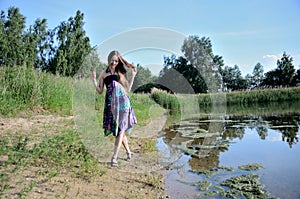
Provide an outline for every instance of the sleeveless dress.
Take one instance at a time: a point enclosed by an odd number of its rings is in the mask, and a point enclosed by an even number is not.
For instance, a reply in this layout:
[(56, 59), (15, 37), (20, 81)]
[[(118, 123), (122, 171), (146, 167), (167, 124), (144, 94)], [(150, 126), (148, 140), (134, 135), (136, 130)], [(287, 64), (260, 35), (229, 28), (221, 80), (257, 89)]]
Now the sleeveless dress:
[(118, 136), (120, 132), (126, 132), (130, 133), (130, 130), (137, 122), (130, 100), (125, 91), (124, 87), (118, 82), (120, 78), (117, 74), (113, 74), (104, 78), (104, 82), (106, 87), (106, 92), (104, 108), (103, 121), (104, 135), (107, 136), (111, 134), (114, 136)]

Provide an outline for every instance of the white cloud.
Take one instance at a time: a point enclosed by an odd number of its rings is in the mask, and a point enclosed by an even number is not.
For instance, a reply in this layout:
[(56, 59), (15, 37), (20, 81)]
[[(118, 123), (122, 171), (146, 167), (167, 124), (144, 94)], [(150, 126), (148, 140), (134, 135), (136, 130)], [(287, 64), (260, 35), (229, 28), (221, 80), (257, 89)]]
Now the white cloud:
[(277, 68), (277, 60), (279, 60), (280, 59), (282, 55), (280, 54), (275, 55), (273, 54), (267, 54), (269, 55), (264, 55), (262, 58), (261, 63), (264, 67), (264, 72), (267, 72), (276, 68)]
[[(261, 62), (264, 67), (265, 72), (270, 71), (268, 70), (272, 70), (276, 68), (277, 68), (277, 61), (281, 59), (282, 55), (283, 54), (276, 54), (278, 55), (272, 54), (268, 54), (263, 56)], [(300, 54), (292, 54), (294, 55), (290, 55), (293, 59), (293, 63), (296, 69), (300, 66)]]
[(264, 55), (263, 58), (263, 60), (268, 61), (278, 61), (276, 60), (280, 59), (280, 55)]

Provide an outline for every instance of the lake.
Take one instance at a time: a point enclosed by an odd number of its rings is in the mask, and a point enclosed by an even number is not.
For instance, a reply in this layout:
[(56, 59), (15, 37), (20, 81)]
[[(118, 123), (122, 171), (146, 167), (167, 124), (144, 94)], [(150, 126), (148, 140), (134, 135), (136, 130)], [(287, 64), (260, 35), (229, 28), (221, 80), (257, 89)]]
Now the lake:
[[(224, 113), (218, 114), (210, 114), (209, 111), (200, 109), (202, 112), (197, 115), (193, 114), (188, 118), (173, 119), (161, 133), (157, 143), (162, 164), (167, 168), (165, 180), (166, 192), (172, 198), (224, 198), (221, 192), (231, 191), (230, 187), (222, 185), (223, 182), (231, 178), (253, 174), (259, 176), (259, 186), (268, 197), (291, 199), (300, 198), (300, 148), (299, 144), (300, 118), (300, 102), (286, 103), (277, 103), (239, 107), (228, 107)], [(249, 166), (258, 165), (263, 167), (261, 168), (244, 170), (243, 166)], [(201, 188), (204, 182), (209, 185), (205, 188)], [(246, 198), (243, 195), (238, 198)]]

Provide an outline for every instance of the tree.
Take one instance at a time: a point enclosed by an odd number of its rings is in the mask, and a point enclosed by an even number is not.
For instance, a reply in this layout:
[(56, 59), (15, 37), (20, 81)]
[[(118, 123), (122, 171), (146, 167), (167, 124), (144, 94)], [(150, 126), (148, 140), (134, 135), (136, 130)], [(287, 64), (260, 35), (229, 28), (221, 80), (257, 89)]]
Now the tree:
[(233, 90), (231, 91), (245, 89), (247, 88), (247, 81), (246, 79), (242, 77), (241, 72), (238, 66), (236, 65), (233, 67), (225, 66), (225, 68), (223, 69), (219, 69), (221, 74), (223, 78), (224, 89), (227, 90)]
[(33, 33), (31, 25), (29, 29), (25, 34), (24, 32), (23, 41), (23, 52), (24, 64), (28, 67), (33, 67), (37, 58), (36, 40), (36, 35)]
[(25, 54), (24, 50), (25, 50), (23, 45), (24, 39), (23, 34), (25, 27), (25, 18), (20, 12), (18, 8), (14, 7), (11, 7), (8, 9), (7, 20), (3, 11), (1, 11), (0, 33), (1, 41), (0, 51), (1, 59), (1, 65), (9, 66), (22, 65), (24, 64), (25, 59), (24, 54)]
[[(29, 67), (36, 67), (38, 58), (38, 53), (42, 51), (40, 46), (42, 41), (40, 38), (41, 33), (37, 31), (37, 25), (30, 26), (28, 30), (24, 31), (25, 27), (25, 17), (20, 13), (18, 8), (12, 7), (8, 11), (8, 16), (6, 17), (4, 11), (1, 11), (0, 28), (0, 43), (1, 41), (0, 50), (0, 62), (1, 66), (6, 66), (25, 65)], [(46, 20), (44, 19), (40, 22), (41, 30), (45, 32), (46, 25), (45, 27)], [(38, 23), (39, 21), (35, 22)]]
[(33, 33), (35, 36), (35, 45), (37, 53), (37, 56), (35, 62), (35, 68), (42, 70), (43, 70), (47, 67), (48, 61), (48, 57), (51, 50), (51, 38), (50, 34), (51, 35), (49, 30), (47, 30), (47, 20), (45, 19), (40, 19), (38, 18), (35, 22), (33, 26)]
[(292, 85), (295, 86), (300, 86), (300, 67), (296, 72), (294, 76)]
[(260, 64), (262, 63), (257, 63), (254, 68), (252, 74), (253, 75), (247, 75), (246, 78), (247, 79), (249, 80), (249, 88), (255, 88), (260, 86), (263, 80), (264, 74), (264, 70), (262, 65)]
[(222, 57), (217, 55), (215, 56), (212, 51), (212, 46), (211, 42), (209, 38), (202, 37), (201, 39), (197, 36), (190, 36), (185, 39), (181, 50), (184, 54), (185, 57), (194, 68), (197, 69), (205, 81), (209, 92), (214, 92), (222, 87), (222, 80), (221, 76), (218, 71), (218, 68), (224, 66), (223, 62)]
[(293, 59), (293, 58), (288, 55), (284, 52), (282, 58), (279, 60), (277, 60), (277, 68), (274, 70), (267, 72), (263, 81), (262, 85), (270, 87), (279, 86), (293, 86), (293, 82), (295, 71), (295, 69), (292, 63)]
[(97, 77), (99, 77), (101, 72), (105, 69), (106, 69), (107, 65), (101, 62), (98, 54), (97, 51), (96, 47), (93, 47), (90, 53), (85, 57), (84, 61), (81, 66), (77, 73), (78, 78), (89, 78), (91, 74), (92, 71), (95, 70), (97, 74)]
[(174, 92), (179, 93), (206, 93), (208, 89), (206, 83), (202, 77), (199, 71), (192, 65), (188, 63), (188, 60), (181, 56), (177, 58), (176, 58), (175, 54), (170, 57), (165, 57), (164, 60), (164, 67), (160, 74), (158, 81), (160, 84), (170, 89)]
[(5, 28), (5, 15), (4, 11), (1, 11), (0, 16), (0, 67), (3, 67), (5, 63), (6, 59), (6, 54), (8, 46), (7, 45), (8, 42), (6, 37)]
[(280, 76), (279, 81), (279, 85), (286, 86), (291, 86), (291, 85), (295, 71), (293, 64), (292, 65), (293, 58), (286, 54), (286, 52), (284, 52), (282, 57), (280, 61), (279, 59), (277, 62), (277, 67), (278, 73)]
[(147, 68), (142, 67), (141, 65), (137, 64), (137, 73), (131, 90), (134, 91), (144, 85), (151, 83), (155, 83), (157, 79), (158, 78), (152, 75), (150, 70)]
[(57, 73), (64, 76), (73, 76), (77, 73), (81, 66), (87, 55), (91, 52), (92, 48), (90, 44), (89, 38), (85, 36), (85, 32), (83, 28), (84, 22), (83, 23), (84, 14), (77, 10), (75, 18), (70, 17), (67, 22), (63, 22), (54, 30), (56, 33), (56, 37), (58, 45), (54, 54), (53, 58), (50, 59), (49, 64), (46, 70), (53, 73)]

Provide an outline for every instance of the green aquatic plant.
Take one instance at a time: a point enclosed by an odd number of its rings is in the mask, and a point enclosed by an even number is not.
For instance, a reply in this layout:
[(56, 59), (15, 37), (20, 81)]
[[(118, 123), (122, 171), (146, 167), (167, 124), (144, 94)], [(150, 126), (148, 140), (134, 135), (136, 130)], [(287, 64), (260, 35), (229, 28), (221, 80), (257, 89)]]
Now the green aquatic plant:
[[(251, 199), (255, 198), (260, 199), (271, 199), (270, 194), (263, 188), (265, 187), (260, 181), (260, 175), (250, 173), (242, 175), (238, 175), (224, 180), (220, 182), (219, 179), (220, 175), (228, 174), (228, 172), (234, 172), (234, 168), (230, 167), (222, 166), (218, 166), (218, 167), (201, 171), (190, 170), (190, 172), (197, 173), (195, 174), (203, 175), (204, 179), (197, 182), (190, 182), (178, 181), (184, 184), (188, 185), (197, 186), (199, 191), (204, 191), (204, 196), (207, 197), (219, 196), (227, 198), (242, 198)], [(238, 166), (239, 170), (254, 171), (264, 167), (257, 163), (250, 164)]]
[(206, 180), (202, 180), (198, 182), (199, 188), (199, 190), (204, 191), (209, 189), (209, 188), (212, 184), (212, 183)]
[(210, 187), (213, 184), (210, 181), (206, 180), (201, 180), (197, 182), (184, 182), (186, 181), (177, 180), (178, 182), (188, 185), (197, 186), (199, 190), (203, 191), (207, 191)]
[(205, 194), (206, 197), (209, 197), (214, 196), (220, 193), (218, 192), (220, 191), (214, 190), (210, 191), (207, 191)]
[(219, 166), (218, 169), (220, 169), (225, 170), (229, 172), (233, 172), (234, 170), (234, 168), (233, 167)]
[(259, 182), (260, 176), (256, 174), (244, 174), (246, 175), (235, 176), (237, 177), (232, 177), (226, 180), (221, 183), (221, 186), (225, 186), (231, 188), (228, 190), (220, 193), (221, 197), (234, 198), (242, 198), (244, 197), (248, 199), (253, 198), (259, 198), (264, 199), (269, 198), (269, 193), (265, 190), (264, 189), (264, 185)]
[(203, 174), (206, 178), (212, 178), (210, 177), (214, 176), (218, 174), (221, 174), (221, 172), (216, 169), (210, 169), (212, 170), (207, 170), (201, 171), (189, 170), (192, 172), (201, 175), (199, 174)]
[(258, 169), (265, 168), (263, 166), (257, 163), (252, 163), (254, 164), (250, 164), (238, 166), (238, 169), (242, 170), (251, 171), (260, 170)]

